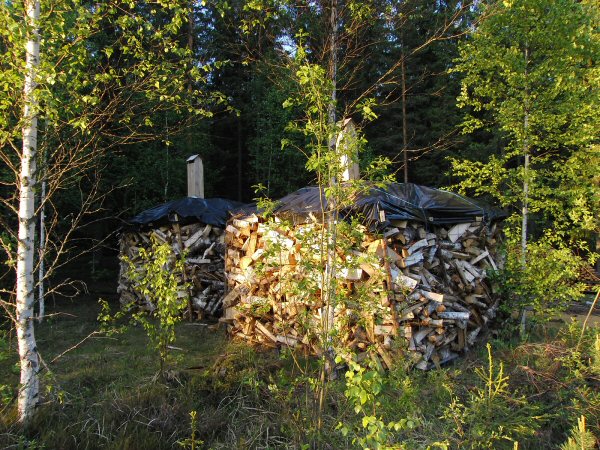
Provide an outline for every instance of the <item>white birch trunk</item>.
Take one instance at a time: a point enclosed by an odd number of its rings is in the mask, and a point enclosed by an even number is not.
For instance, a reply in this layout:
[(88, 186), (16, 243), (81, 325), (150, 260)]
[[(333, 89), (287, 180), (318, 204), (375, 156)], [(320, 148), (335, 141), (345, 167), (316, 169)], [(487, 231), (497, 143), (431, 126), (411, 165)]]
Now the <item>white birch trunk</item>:
[(39, 258), (38, 281), (38, 307), (39, 305), (38, 320), (41, 324), (45, 315), (45, 288), (44, 284), (45, 270), (44, 260), (45, 248), (45, 212), (46, 186), (47, 182), (44, 178), (41, 182), (40, 205), (40, 215), (39, 224), (40, 228), (39, 235)]
[[(527, 239), (528, 217), (529, 179), (528, 181), (529, 171), (529, 167), (530, 157), (527, 138), (524, 145), (524, 168), (523, 191), (522, 222), (521, 251), (522, 251), (521, 262), (523, 269), (525, 269), (527, 262)], [(527, 307), (523, 307), (521, 312), (520, 329), (520, 336), (524, 339), (526, 332), (526, 325)], [(528, 127), (528, 114), (526, 111), (524, 121), (525, 131)]]
[[(528, 88), (526, 88), (525, 106), (523, 126), (524, 130), (523, 152), (524, 158), (523, 192), (522, 217), (522, 237), (521, 241), (522, 251), (522, 263), (525, 268), (526, 262), (527, 240), (528, 216), (529, 182), (529, 164), (530, 160), (529, 139), (529, 107)], [(528, 46), (526, 45), (524, 50), (525, 68), (525, 76), (526, 82), (528, 75), (528, 68), (527, 70), (529, 54)]]
[[(335, 305), (333, 301), (334, 297), (331, 292), (333, 288), (332, 284), (335, 277), (335, 252), (337, 233), (337, 198), (329, 199), (327, 246), (326, 281), (327, 319), (326, 331), (329, 335), (334, 327), (334, 315)], [(329, 127), (330, 130), (335, 130), (336, 118), (337, 72), (337, 0), (332, 0), (330, 21), (331, 27), (331, 33), (330, 37), (331, 41), (329, 67), (329, 74), (332, 85), (331, 98), (331, 102), (328, 113)], [(331, 187), (335, 187), (338, 183), (339, 161), (336, 157), (333, 170), (330, 170), (330, 177), (329, 182)], [(337, 152), (336, 139), (331, 135), (329, 144), (331, 152)], [(331, 341), (330, 336), (327, 341)]]
[(402, 108), (402, 118), (403, 140), (403, 145), (404, 183), (408, 183), (408, 151), (407, 147), (408, 143), (407, 134), (407, 120), (406, 101), (407, 103), (406, 94), (406, 74), (405, 59), (403, 31), (401, 34), (401, 44), (402, 48), (401, 59), (401, 86), (402, 92), (401, 96)]
[[(528, 90), (526, 89), (524, 120), (523, 124), (524, 130), (523, 152), (524, 156), (523, 185), (522, 223), (521, 250), (521, 261), (523, 269), (526, 269), (527, 259), (527, 242), (528, 220), (528, 214), (529, 192), (530, 188), (529, 183), (529, 169), (530, 159), (529, 138), (528, 134), (529, 130), (529, 105)], [(523, 339), (526, 333), (527, 307), (521, 309), (520, 331), (520, 335)], [(529, 54), (527, 44), (524, 51), (525, 63), (525, 77), (527, 81), (528, 72), (527, 69)]]
[(523, 192), (522, 220), (522, 235), (521, 239), (522, 253), (522, 260), (524, 267), (526, 263), (527, 240), (528, 218), (528, 210), (529, 188), (529, 180), (528, 182), (530, 156), (527, 148), (524, 157), (524, 169)]
[(19, 220), (16, 276), (17, 280), (16, 295), (16, 324), (21, 373), (18, 400), (19, 421), (24, 422), (29, 420), (38, 401), (39, 391), (39, 383), (38, 379), (39, 363), (33, 325), (34, 293), (34, 274), (35, 196), (36, 172), (35, 164), (37, 148), (37, 104), (34, 96), (36, 71), (39, 64), (39, 41), (38, 22), (40, 14), (40, 0), (30, 0), (25, 2), (26, 8), (26, 16), (29, 37), (26, 43), (26, 63), (23, 94), (23, 152), (21, 156), (21, 170), (19, 184)]

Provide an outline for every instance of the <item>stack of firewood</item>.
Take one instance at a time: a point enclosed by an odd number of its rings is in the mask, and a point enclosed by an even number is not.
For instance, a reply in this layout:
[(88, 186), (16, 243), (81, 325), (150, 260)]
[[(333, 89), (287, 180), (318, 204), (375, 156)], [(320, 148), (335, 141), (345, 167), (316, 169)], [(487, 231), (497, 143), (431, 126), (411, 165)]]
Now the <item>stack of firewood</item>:
[[(121, 257), (119, 283), (117, 291), (120, 295), (121, 304), (136, 304), (141, 308), (152, 312), (156, 307), (150, 299), (140, 294), (128, 277), (129, 265), (126, 259), (132, 262), (137, 270), (142, 270), (145, 263), (139, 252), (140, 248), (151, 248), (151, 237), (163, 243), (167, 243), (172, 247), (175, 257), (185, 257), (185, 273), (182, 277), (182, 288), (179, 295), (190, 299), (191, 307), (199, 317), (212, 316), (220, 316), (222, 309), (222, 300), (225, 288), (224, 263), (225, 239), (224, 230), (219, 227), (197, 223), (179, 226), (177, 223), (148, 230), (127, 231), (121, 235), (120, 244)], [(189, 292), (184, 286), (185, 281), (191, 285)]]
[[(481, 222), (435, 225), (395, 220), (379, 235), (365, 233), (363, 242), (336, 251), (336, 258), (344, 263), (337, 275), (338, 283), (347, 300), (337, 304), (332, 313), (319, 299), (323, 291), (311, 292), (303, 288), (308, 279), (319, 284), (319, 275), (307, 273), (308, 261), (319, 260), (319, 246), (306, 240), (308, 235), (318, 235), (323, 225), (317, 222), (291, 226), (265, 223), (262, 217), (251, 215), (230, 220), (226, 229), (226, 268), (228, 292), (223, 301), (224, 315), (220, 320), (227, 324), (229, 334), (250, 342), (273, 347), (289, 346), (314, 354), (322, 354), (323, 338), (318, 336), (325, 322), (330, 326), (332, 317), (338, 343), (355, 354), (358, 359), (370, 358), (378, 364), (391, 367), (397, 357), (410, 358), (418, 368), (427, 369), (438, 366), (455, 358), (474, 344), (486, 325), (496, 314), (498, 301), (488, 277), (489, 271), (497, 269), (499, 262), (495, 254), (500, 232), (498, 225)], [(368, 307), (352, 299), (360, 294), (374, 302)]]

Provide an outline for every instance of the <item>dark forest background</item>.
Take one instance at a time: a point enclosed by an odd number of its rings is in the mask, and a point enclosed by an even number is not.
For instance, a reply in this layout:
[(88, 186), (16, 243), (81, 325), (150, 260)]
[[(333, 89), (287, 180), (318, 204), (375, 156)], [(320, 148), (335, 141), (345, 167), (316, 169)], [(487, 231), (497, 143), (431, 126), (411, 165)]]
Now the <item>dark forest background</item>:
[[(194, 11), (194, 27), (181, 40), (191, 43), (198, 62), (217, 60), (223, 64), (212, 73), (205, 89), (220, 94), (226, 102), (214, 107), (209, 118), (195, 119), (182, 128), (182, 117), (166, 113), (153, 118), (154, 128), (163, 138), (121, 148), (107, 159), (104, 182), (110, 186), (127, 185), (109, 197), (109, 209), (125, 217), (162, 202), (186, 195), (185, 159), (198, 153), (204, 161), (206, 197), (221, 197), (248, 202), (256, 196), (254, 186), (261, 183), (270, 197), (277, 198), (314, 181), (304, 167), (306, 160), (301, 152), (288, 148), (282, 150), (281, 139), (290, 137), (285, 128), (294, 117), (294, 112), (283, 108), (283, 103), (292, 93), (285, 63), (298, 43), (296, 36), (301, 32), (305, 35), (310, 57), (317, 62), (326, 57), (327, 35), (327, 12), (318, 4), (296, 5), (292, 8), (277, 11), (277, 16), (241, 34), (239, 29), (263, 12), (251, 10), (245, 2), (235, 0), (227, 5), (196, 7)], [(338, 115), (342, 115), (359, 95), (376, 85), (379, 78), (405, 56), (405, 124), (409, 157), (408, 178), (410, 182), (435, 186), (448, 185), (451, 181), (447, 157), (477, 154), (484, 159), (497, 149), (497, 136), (481, 136), (476, 146), (471, 138), (460, 134), (457, 128), (462, 116), (456, 105), (460, 79), (449, 71), (457, 54), (457, 47), (469, 23), (467, 12), (449, 29), (419, 50), (414, 51), (439, 33), (440, 25), (451, 18), (460, 2), (418, 1), (405, 2), (370, 2), (369, 7), (378, 9), (367, 23), (352, 31), (352, 39), (341, 44), (338, 86)], [(391, 158), (399, 182), (403, 180), (403, 125), (401, 71), (400, 66), (387, 78), (392, 81), (373, 89), (377, 119), (366, 124), (358, 115), (352, 118), (361, 125), (368, 144), (366, 158), (381, 155)], [(407, 12), (388, 19), (385, 9), (401, 8)]]

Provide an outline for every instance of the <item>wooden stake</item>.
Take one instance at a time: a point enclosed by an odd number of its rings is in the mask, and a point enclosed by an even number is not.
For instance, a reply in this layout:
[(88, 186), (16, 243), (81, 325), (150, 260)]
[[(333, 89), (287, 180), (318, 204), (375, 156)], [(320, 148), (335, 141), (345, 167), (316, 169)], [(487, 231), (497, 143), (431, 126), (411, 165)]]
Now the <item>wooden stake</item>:
[(390, 291), (393, 291), (393, 284), (390, 267), (389, 261), (387, 257), (388, 251), (387, 242), (387, 238), (381, 239), (382, 245), (382, 252), (384, 256), (384, 262), (386, 274), (387, 284), (387, 288), (386, 292), (388, 300), (390, 305), (393, 323), (393, 332), (394, 336), (398, 336), (399, 332), (399, 327), (396, 308), (396, 303), (394, 294), (390, 295)]

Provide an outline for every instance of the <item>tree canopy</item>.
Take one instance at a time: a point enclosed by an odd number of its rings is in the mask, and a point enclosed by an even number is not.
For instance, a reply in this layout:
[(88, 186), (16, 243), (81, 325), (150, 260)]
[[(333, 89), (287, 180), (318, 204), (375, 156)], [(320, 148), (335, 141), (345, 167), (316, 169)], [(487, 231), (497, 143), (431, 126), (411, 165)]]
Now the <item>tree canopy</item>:
[[(598, 222), (588, 218), (598, 216), (598, 204), (593, 195), (598, 183), (597, 174), (593, 173), (599, 162), (598, 139), (600, 128), (600, 105), (597, 93), (600, 82), (598, 59), (600, 52), (598, 34), (599, 14), (594, 2), (550, 1), (543, 0), (494, 2), (483, 10), (484, 18), (468, 40), (462, 43), (454, 72), (463, 75), (459, 105), (466, 110), (463, 131), (469, 133), (482, 129), (498, 133), (504, 145), (486, 161), (454, 160), (455, 173), (465, 178), (461, 187), (479, 195), (486, 194), (498, 200), (502, 206), (517, 208), (526, 201), (523, 195), (528, 195), (529, 210), (543, 219), (539, 227), (552, 227), (554, 236), (563, 240), (566, 234), (581, 238), (583, 233), (598, 232)], [(525, 158), (532, 158), (529, 167), (522, 165)], [(524, 192), (523, 182), (528, 185), (528, 193)]]

